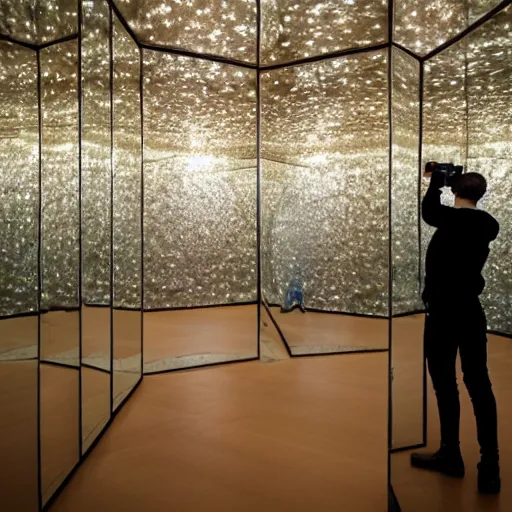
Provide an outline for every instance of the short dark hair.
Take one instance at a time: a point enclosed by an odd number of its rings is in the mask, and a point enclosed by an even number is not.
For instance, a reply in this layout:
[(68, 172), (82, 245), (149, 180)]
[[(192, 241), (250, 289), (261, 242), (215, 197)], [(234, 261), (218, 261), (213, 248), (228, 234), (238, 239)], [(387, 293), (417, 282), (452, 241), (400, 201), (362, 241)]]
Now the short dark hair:
[(463, 174), (456, 182), (453, 188), (453, 192), (462, 199), (465, 199), (477, 202), (484, 196), (487, 190), (487, 181), (481, 174), (474, 172), (469, 172)]

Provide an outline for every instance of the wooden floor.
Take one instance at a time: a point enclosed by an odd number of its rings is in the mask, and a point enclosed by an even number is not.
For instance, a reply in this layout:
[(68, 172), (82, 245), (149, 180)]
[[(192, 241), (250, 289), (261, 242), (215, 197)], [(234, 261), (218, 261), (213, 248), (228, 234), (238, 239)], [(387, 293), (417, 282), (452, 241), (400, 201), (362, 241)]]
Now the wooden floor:
[(51, 509), (55, 512), (124, 511), (178, 511), (183, 512), (220, 511), (351, 511), (385, 512), (387, 505), (386, 445), (387, 441), (387, 354), (373, 353), (289, 360), (266, 364), (257, 362), (146, 377), (137, 391)]
[[(459, 386), (461, 393), (461, 445), (466, 465), (466, 476), (464, 480), (455, 480), (435, 474), (411, 468), (409, 464), (410, 452), (399, 453), (392, 455), (392, 484), (403, 512), (509, 512), (512, 508), (512, 383), (511, 377), (512, 359), (512, 340), (489, 335), (489, 366), (494, 389), (498, 404), (501, 462), (503, 486), (501, 495), (490, 497), (479, 496), (476, 490), (476, 465), (479, 459), (479, 450), (476, 438), (476, 428), (471, 402), (462, 381), (459, 363)], [(429, 378), (428, 413), (428, 449), (436, 451), (439, 447), (439, 422), (434, 392)], [(401, 414), (402, 421), (407, 423), (407, 415)]]
[(144, 372), (149, 373), (167, 370), (242, 359), (257, 358), (258, 344), (257, 305), (234, 306), (153, 312), (144, 312)]
[(388, 320), (377, 318), (359, 317), (347, 315), (311, 312), (302, 313), (299, 309), (286, 313), (281, 313), (279, 307), (271, 307), (271, 313), (283, 334), (290, 348), (293, 355), (355, 351), (373, 349), (388, 349)]

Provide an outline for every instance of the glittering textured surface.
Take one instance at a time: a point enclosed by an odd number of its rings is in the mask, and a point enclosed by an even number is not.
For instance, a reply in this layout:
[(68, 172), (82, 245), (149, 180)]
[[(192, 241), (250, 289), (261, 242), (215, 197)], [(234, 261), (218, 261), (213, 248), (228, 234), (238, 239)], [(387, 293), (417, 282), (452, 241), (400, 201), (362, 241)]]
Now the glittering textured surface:
[(394, 10), (394, 33), (393, 40), (420, 55), (424, 55), (458, 34), (484, 15), (498, 4), (501, 0), (435, 0), (427, 2), (423, 0), (396, 0)]
[(387, 315), (388, 271), (388, 170), (387, 69), (385, 52), (378, 52), (325, 61), (266, 73), (262, 77), (262, 205), (263, 225), (262, 242), (263, 288), (265, 297), (269, 302), (281, 304), (289, 282), (296, 277), (304, 283), (305, 306), (321, 309)]
[(262, 36), (261, 59), (262, 64), (274, 64), (329, 53), (340, 50), (379, 44), (387, 41), (388, 23), (387, 0), (300, 0), (262, 0)]
[(114, 177), (113, 192), (114, 270), (114, 306), (141, 308), (141, 253), (142, 249), (141, 228), (141, 121), (140, 117), (139, 56), (138, 48), (117, 19), (114, 25), (114, 77), (113, 90), (114, 112)]
[(79, 251), (79, 202), (78, 131), (77, 62), (77, 40), (52, 46), (41, 51), (41, 73), (43, 129), (42, 136), (42, 252), (41, 257), (42, 285), (41, 304), (43, 308), (78, 307)]
[(77, 32), (77, 0), (0, 0), (0, 34), (8, 35), (18, 40), (38, 44), (52, 41)]
[(226, 65), (149, 51), (144, 51), (144, 114), (145, 258), (145, 308), (195, 306), (256, 300), (256, 151), (255, 72)]
[[(482, 299), (487, 312), (490, 328), (504, 332), (512, 332), (511, 302), (512, 294), (511, 260), (512, 248), (511, 201), (512, 189), (512, 134), (510, 128), (512, 88), (510, 78), (512, 67), (512, 8), (509, 8), (430, 62), (430, 70), (426, 81), (428, 85), (430, 108), (424, 112), (428, 136), (427, 154), (430, 158), (450, 160), (463, 163), (467, 153), (467, 170), (480, 172), (488, 179), (488, 193), (480, 205), (496, 217), (502, 227), (499, 237), (491, 246), (491, 252), (484, 273), (487, 283)], [(436, 134), (434, 128), (436, 124), (433, 114), (442, 112), (444, 116), (443, 126), (451, 127), (454, 132), (458, 123), (464, 126), (449, 139), (445, 132)], [(423, 254), (426, 249), (432, 230), (424, 229)], [(453, 196), (447, 191), (444, 198), (447, 204), (453, 203)], [(451, 82), (445, 75), (453, 72), (455, 77)], [(457, 62), (460, 66), (458, 71), (453, 71)]]
[(126, 19), (141, 41), (152, 44), (173, 47), (201, 53), (207, 53), (244, 61), (256, 62), (256, 0), (118, 0), (116, 3)]
[(38, 155), (37, 67), (35, 52), (4, 42), (0, 42), (0, 132), (0, 237), (2, 246), (0, 252), (0, 315), (6, 315), (37, 310), (37, 265), (39, 189), (38, 182)]
[(420, 249), (418, 227), (418, 197), (419, 145), (419, 64), (416, 60), (399, 50), (393, 49), (392, 123), (393, 128), (392, 167), (392, 250), (393, 272), (393, 315), (413, 311), (421, 308), (421, 282), (419, 274), (419, 253)]
[(83, 301), (88, 304), (110, 304), (110, 292), (111, 180), (110, 89), (110, 56), (108, 35), (109, 23), (109, 11), (106, 2), (84, 3), (82, 42), (82, 91), (83, 95), (82, 120), (82, 250), (83, 274), (82, 293)]

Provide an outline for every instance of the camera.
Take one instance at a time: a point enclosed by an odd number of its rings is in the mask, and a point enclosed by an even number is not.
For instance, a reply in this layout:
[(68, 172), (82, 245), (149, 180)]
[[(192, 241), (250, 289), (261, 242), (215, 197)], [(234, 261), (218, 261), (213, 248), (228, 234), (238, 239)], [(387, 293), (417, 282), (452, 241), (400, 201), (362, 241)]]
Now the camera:
[(463, 166), (459, 165), (455, 165), (452, 163), (440, 163), (431, 161), (426, 163), (425, 170), (425, 176), (431, 176), (435, 172), (442, 173), (445, 178), (445, 186), (449, 187), (453, 187), (462, 174), (463, 172)]

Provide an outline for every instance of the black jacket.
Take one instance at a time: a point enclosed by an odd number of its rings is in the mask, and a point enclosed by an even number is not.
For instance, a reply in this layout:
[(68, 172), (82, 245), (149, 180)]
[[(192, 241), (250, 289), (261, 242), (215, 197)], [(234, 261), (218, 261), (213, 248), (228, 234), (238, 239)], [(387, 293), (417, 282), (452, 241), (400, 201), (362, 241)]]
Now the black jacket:
[(422, 202), (422, 217), (427, 224), (437, 228), (429, 245), (426, 256), (426, 273), (423, 300), (425, 304), (448, 303), (477, 299), (485, 287), (485, 281), (481, 273), (489, 254), (489, 245), (499, 234), (499, 222), (487, 212), (478, 209), (449, 207), (441, 204), (441, 190), (432, 182)]

